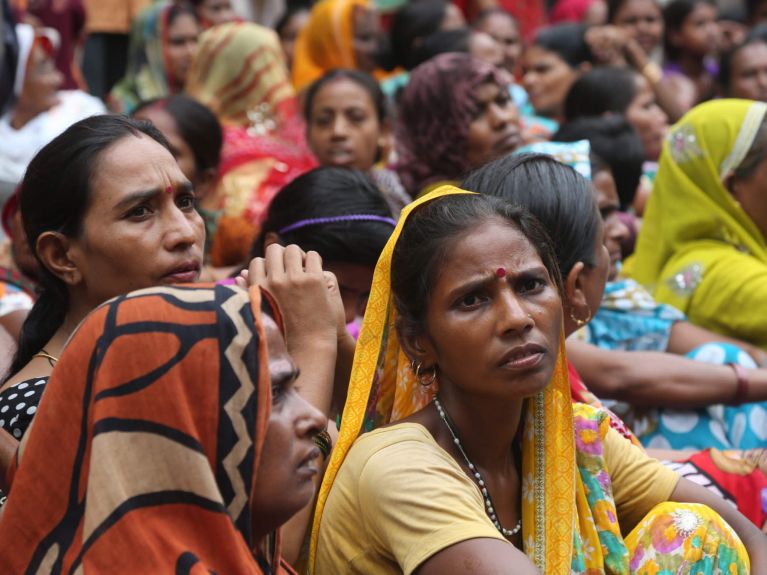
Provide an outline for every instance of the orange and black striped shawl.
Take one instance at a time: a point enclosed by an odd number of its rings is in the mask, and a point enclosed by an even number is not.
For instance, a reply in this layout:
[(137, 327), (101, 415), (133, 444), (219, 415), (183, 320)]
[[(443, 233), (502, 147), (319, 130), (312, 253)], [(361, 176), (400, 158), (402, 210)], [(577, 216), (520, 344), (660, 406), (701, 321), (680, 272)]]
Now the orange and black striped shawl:
[(233, 286), (187, 286), (144, 290), (116, 298), (94, 311), (77, 331), (53, 372), (35, 419), (20, 448), (18, 469), (0, 523), (0, 573), (178, 573), (259, 574), (264, 571), (252, 553), (253, 497), (257, 466), (272, 402), (265, 343), (260, 322), (261, 295), (256, 287), (249, 293)]

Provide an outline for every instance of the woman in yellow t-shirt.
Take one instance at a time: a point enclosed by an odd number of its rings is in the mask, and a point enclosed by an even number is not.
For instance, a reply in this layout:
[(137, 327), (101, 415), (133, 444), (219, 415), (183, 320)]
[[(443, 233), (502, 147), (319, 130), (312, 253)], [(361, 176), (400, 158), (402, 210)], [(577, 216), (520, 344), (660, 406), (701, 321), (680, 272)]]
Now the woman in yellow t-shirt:
[[(526, 212), (499, 199), (470, 194), (447, 185), (407, 207), (378, 264), (360, 337), (337, 446), (332, 454), (318, 498), (310, 561), (314, 573), (438, 574), (465, 573), (595, 573), (688, 572), (767, 573), (767, 539), (743, 517), (707, 491), (671, 473), (611, 430), (605, 414), (587, 406), (571, 404), (562, 337), (562, 286), (553, 251), (540, 224)], [(608, 263), (600, 232), (594, 239), (599, 258), (591, 273), (595, 290), (606, 275)], [(361, 431), (390, 424), (360, 437)]]

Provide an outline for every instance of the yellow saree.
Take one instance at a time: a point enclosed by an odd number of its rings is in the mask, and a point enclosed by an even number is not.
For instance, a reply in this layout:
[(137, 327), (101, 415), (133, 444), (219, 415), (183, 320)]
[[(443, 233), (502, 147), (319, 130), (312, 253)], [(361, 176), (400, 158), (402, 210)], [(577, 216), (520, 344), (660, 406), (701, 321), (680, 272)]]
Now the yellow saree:
[(654, 189), (648, 203), (632, 269), (633, 277), (652, 291), (657, 300), (674, 306), (686, 313), (691, 322), (723, 334), (748, 341), (767, 349), (767, 330), (761, 310), (767, 309), (767, 243), (758, 228), (726, 188), (724, 182), (745, 158), (767, 113), (767, 105), (745, 100), (717, 100), (697, 106), (672, 128), (664, 145)]

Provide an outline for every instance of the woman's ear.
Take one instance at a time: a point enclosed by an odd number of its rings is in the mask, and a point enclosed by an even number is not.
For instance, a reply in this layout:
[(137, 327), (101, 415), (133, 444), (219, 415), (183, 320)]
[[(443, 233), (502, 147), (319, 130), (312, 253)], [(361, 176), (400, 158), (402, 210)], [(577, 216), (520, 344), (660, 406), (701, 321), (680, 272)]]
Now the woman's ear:
[(425, 334), (416, 334), (414, 329), (402, 325), (398, 320), (396, 328), (399, 340), (404, 352), (410, 360), (422, 366), (422, 368), (429, 369), (436, 364), (436, 356), (433, 351), (433, 347)]
[(584, 288), (584, 279), (585, 263), (578, 261), (572, 268), (565, 278), (565, 322), (572, 318), (580, 318), (587, 317), (591, 312)]
[(58, 232), (46, 231), (39, 236), (36, 243), (36, 252), (45, 267), (53, 274), (69, 286), (75, 286), (82, 282), (83, 276), (75, 261), (77, 258), (75, 253), (77, 249), (70, 238)]

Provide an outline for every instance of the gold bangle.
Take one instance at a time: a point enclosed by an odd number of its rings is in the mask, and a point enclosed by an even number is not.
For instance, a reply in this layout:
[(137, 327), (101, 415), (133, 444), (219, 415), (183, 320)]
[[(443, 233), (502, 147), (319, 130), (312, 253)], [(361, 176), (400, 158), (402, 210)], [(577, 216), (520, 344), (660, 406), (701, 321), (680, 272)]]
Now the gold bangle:
[(641, 74), (653, 85), (654, 85), (660, 82), (663, 76), (663, 73), (659, 65), (652, 61), (650, 61), (641, 69)]

